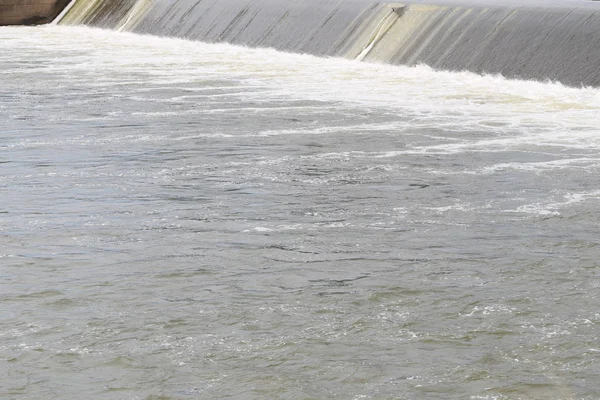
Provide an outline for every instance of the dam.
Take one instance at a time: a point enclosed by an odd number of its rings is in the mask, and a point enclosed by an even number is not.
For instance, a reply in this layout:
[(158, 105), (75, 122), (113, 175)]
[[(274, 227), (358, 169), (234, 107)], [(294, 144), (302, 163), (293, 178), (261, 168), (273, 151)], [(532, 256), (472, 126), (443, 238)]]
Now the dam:
[(600, 86), (600, 36), (596, 33), (600, 22), (600, 3), (582, 0), (519, 3), (507, 1), (503, 3), (444, 1), (375, 2), (371, 0), (318, 1), (306, 0), (291, 2), (276, 0), (76, 0), (68, 12), (59, 19), (58, 23), (68, 25), (82, 24), (101, 28), (216, 43), (225, 42), (238, 45), (269, 48), (285, 51), (403, 65), (424, 64), (439, 70), (461, 71), (466, 70), (482, 74), (500, 74), (508, 78), (556, 81), (573, 86)]

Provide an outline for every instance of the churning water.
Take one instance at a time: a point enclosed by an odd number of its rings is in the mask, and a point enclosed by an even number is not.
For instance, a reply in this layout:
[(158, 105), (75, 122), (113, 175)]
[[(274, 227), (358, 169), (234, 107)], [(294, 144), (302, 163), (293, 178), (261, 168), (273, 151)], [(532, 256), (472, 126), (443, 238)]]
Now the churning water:
[(398, 67), (80, 28), (0, 28), (0, 398), (11, 399), (600, 399), (600, 280), (598, 276), (600, 252), (600, 90), (431, 70), (428, 66)]

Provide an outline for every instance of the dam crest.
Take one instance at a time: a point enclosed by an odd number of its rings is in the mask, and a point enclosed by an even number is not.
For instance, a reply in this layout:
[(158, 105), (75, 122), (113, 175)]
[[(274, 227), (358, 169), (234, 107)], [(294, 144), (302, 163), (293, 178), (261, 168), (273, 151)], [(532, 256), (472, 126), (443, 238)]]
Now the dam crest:
[(216, 43), (225, 42), (243, 46), (272, 48), (284, 51), (402, 65), (425, 64), (436, 69), (455, 71), (465, 70), (481, 74), (500, 74), (509, 78), (559, 82), (571, 86), (600, 86), (600, 36), (596, 33), (600, 22), (600, 4), (570, 7), (494, 5), (406, 2), (375, 2), (371, 0), (329, 1), (304, 0), (289, 2), (272, 0), (74, 0), (56, 22), (65, 25), (85, 25), (102, 28)]

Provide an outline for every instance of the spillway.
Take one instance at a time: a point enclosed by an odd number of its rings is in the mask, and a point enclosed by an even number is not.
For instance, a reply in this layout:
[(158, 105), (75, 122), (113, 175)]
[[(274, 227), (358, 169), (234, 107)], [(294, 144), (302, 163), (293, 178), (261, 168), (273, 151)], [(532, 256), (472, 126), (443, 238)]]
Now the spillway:
[(305, 0), (290, 2), (275, 0), (76, 0), (72, 8), (60, 20), (60, 24), (82, 24), (104, 28), (132, 31), (137, 33), (176, 37), (209, 42), (222, 42), (255, 47), (266, 47), (287, 51), (405, 65), (426, 64), (434, 68), (455, 71), (466, 70), (483, 74), (499, 74), (511, 78), (558, 81), (573, 86), (600, 86), (600, 36), (596, 34), (600, 21), (600, 5), (592, 3), (557, 3), (553, 6), (484, 5), (451, 3), (427, 4), (419, 2), (385, 3), (368, 0), (327, 1)]

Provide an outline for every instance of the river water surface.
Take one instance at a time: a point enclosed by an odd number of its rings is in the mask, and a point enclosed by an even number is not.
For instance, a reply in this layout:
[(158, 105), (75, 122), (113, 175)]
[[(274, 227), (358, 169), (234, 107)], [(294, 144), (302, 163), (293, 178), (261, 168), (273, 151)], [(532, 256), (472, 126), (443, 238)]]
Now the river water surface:
[(461, 73), (436, 72), (426, 67), (396, 67), (80, 28), (44, 27), (36, 28), (0, 28), (0, 399), (600, 399), (600, 216), (600, 90)]

